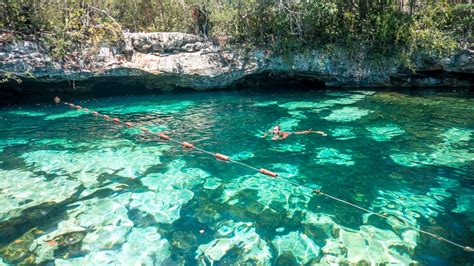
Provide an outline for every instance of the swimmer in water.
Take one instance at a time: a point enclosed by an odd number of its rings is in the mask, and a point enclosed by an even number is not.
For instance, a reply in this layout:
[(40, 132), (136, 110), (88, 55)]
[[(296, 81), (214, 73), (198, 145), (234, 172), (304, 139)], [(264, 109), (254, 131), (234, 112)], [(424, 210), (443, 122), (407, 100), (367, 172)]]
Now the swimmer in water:
[(58, 105), (61, 101), (61, 99), (57, 96), (53, 99), (55, 104)]
[(327, 134), (321, 131), (314, 131), (310, 129), (309, 130), (293, 132), (289, 132), (281, 131), (281, 127), (278, 125), (277, 125), (273, 127), (273, 129), (269, 132), (266, 133), (261, 137), (264, 138), (268, 135), (271, 134), (273, 135), (272, 140), (281, 140), (285, 139), (291, 135), (293, 134), (297, 135), (302, 134), (307, 134), (314, 133), (319, 134), (323, 136), (327, 136)]

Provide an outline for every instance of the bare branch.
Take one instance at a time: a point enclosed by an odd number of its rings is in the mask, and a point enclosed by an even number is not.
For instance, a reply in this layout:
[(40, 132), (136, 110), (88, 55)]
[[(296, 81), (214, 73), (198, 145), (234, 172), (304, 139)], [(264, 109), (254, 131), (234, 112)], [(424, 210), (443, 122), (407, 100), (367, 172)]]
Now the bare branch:
[(120, 29), (122, 28), (120, 23), (119, 23), (110, 15), (105, 11), (101, 9), (95, 7), (88, 4), (87, 5), (88, 7), (100, 12), (104, 14), (110, 18), (115, 24), (117, 24)]

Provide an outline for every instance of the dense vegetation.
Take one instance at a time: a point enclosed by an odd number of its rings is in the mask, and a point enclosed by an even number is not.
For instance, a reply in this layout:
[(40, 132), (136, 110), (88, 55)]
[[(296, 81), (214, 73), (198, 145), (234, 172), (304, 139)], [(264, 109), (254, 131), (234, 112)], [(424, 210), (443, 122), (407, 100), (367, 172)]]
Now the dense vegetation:
[(72, 0), (57, 1), (4, 0), (0, 5), (0, 28), (4, 32), (27, 34), (38, 36), (51, 50), (54, 56), (62, 58), (72, 51), (84, 45), (97, 45), (103, 42), (115, 42), (120, 41), (122, 31), (176, 31), (200, 34), (222, 44), (237, 44), (247, 47), (256, 47), (281, 52), (319, 47), (328, 47), (341, 46), (354, 48), (361, 47), (382, 53), (393, 51), (401, 51), (408, 54), (419, 48), (438, 53), (448, 52), (472, 42), (472, 33), (474, 21), (473, 10), (474, 5), (460, 1), (380, 0), (327, 0), (323, 1), (309, 0), (134, 0), (127, 1), (117, 0)]

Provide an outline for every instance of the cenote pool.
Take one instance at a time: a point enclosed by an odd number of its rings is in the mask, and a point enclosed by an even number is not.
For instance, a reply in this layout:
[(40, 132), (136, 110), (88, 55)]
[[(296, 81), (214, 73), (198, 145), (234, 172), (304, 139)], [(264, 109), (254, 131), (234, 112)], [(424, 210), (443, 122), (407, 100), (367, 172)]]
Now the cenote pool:
[[(282, 177), (326, 192), (374, 211), (387, 214), (389, 218), (385, 220), (286, 183), (278, 179), (272, 179), (238, 165), (217, 161), (208, 155), (145, 136), (137, 129), (119, 126), (78, 110), (47, 104), (5, 107), (0, 110), (0, 265), (22, 264), (71, 265), (237, 265), (368, 264), (472, 265), (474, 254), (406, 228), (405, 223), (469, 246), (474, 246), (474, 98), (472, 93), (444, 93), (420, 90), (415, 93), (357, 90), (339, 91), (249, 92), (212, 92), (105, 98), (85, 100), (64, 99), (88, 108), (155, 131), (164, 131), (177, 138), (208, 150), (225, 154), (238, 161), (278, 172)], [(293, 135), (281, 142), (259, 137), (277, 123), (284, 131), (321, 130), (329, 135)]]

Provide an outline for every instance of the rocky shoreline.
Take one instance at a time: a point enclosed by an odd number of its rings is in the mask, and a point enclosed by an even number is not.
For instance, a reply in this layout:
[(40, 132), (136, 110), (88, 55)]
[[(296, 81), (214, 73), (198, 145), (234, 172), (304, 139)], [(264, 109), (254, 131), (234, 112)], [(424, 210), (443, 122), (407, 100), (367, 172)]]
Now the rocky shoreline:
[(139, 83), (146, 89), (171, 90), (178, 88), (187, 88), (198, 90), (225, 88), (241, 84), (256, 84), (270, 80), (287, 80), (308, 81), (322, 87), (464, 87), (471, 88), (474, 83), (472, 76), (474, 69), (474, 51), (470, 49), (461, 50), (449, 57), (439, 58), (420, 54), (412, 58), (413, 67), (410, 71), (395, 57), (374, 58), (362, 52), (354, 54), (342, 49), (336, 49), (329, 51), (316, 50), (298, 54), (276, 55), (269, 51), (254, 50), (248, 51), (220, 47), (220, 46), (195, 35), (172, 32), (146, 33), (123, 33), (123, 42), (116, 46), (104, 45), (73, 53), (62, 62), (53, 60), (39, 43), (33, 40), (4, 41), (0, 43), (0, 74), (14, 75), (24, 80), (21, 85), (14, 82), (5, 83), (0, 86), (32, 92), (63, 91), (93, 91), (97, 82), (117, 80), (125, 84), (132, 82)]

